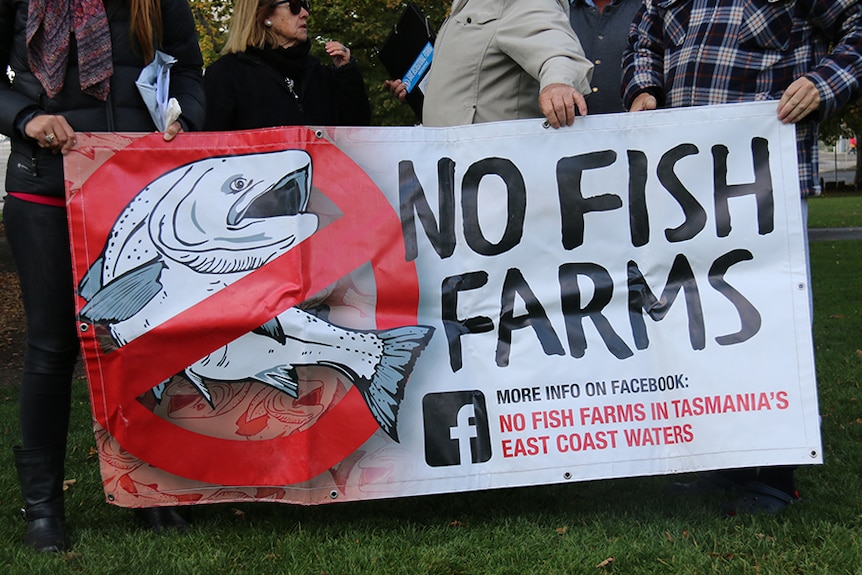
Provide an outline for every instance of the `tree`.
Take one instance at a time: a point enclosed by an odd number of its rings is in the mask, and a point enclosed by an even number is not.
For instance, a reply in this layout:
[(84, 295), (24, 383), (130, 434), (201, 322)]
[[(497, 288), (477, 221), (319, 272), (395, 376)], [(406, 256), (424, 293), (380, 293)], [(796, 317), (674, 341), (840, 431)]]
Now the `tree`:
[[(337, 40), (350, 48), (352, 56), (356, 59), (364, 77), (373, 113), (372, 122), (376, 125), (411, 125), (419, 121), (410, 108), (393, 97), (382, 85), (389, 76), (377, 57), (377, 53), (390, 33), (407, 4), (400, 0), (332, 0), (325, 2), (312, 1), (308, 25), (309, 35), (312, 40), (312, 52), (326, 62), (330, 61), (323, 48), (328, 40)], [(189, 0), (196, 23), (198, 37), (206, 66), (215, 60), (225, 42), (232, 5), (232, 0)], [(427, 14), (433, 31), (440, 27), (448, 9), (448, 2), (426, 0), (415, 3)]]
[[(408, 3), (398, 0), (337, 0), (329, 2), (313, 4), (308, 28), (314, 36), (315, 48), (321, 54), (323, 45), (329, 40), (337, 40), (348, 46), (359, 65), (366, 83), (373, 110), (373, 123), (379, 125), (412, 125), (419, 121), (410, 108), (396, 99), (382, 85), (389, 76), (376, 55)], [(449, 2), (424, 0), (416, 3), (429, 19), (432, 29), (436, 31), (442, 22), (448, 9)]]
[(190, 5), (195, 22), (197, 35), (205, 66), (217, 59), (227, 37), (227, 27), (232, 8), (232, 2), (228, 0), (189, 0)]
[[(862, 100), (856, 100), (841, 111), (821, 124), (820, 129), (820, 139), (830, 145), (834, 145), (840, 137), (853, 137), (857, 139), (862, 132)], [(857, 189), (862, 188), (862, 157), (857, 148), (856, 159), (856, 166), (854, 180), (854, 184)]]

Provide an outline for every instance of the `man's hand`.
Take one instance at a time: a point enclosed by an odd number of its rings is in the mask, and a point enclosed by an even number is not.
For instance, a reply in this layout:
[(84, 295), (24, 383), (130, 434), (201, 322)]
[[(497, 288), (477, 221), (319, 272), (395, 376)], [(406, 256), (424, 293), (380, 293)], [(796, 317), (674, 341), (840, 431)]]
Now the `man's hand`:
[(815, 85), (808, 79), (803, 77), (797, 79), (789, 86), (780, 99), (778, 107), (778, 119), (784, 123), (796, 123), (818, 109), (820, 105), (820, 95)]
[(636, 96), (629, 110), (631, 112), (653, 110), (657, 109), (657, 101), (654, 95), (647, 92), (643, 92)]
[(54, 154), (59, 153), (66, 155), (76, 143), (74, 131), (65, 118), (59, 115), (42, 114), (34, 117), (25, 125), (24, 130), (27, 136), (37, 141), (39, 146), (46, 149), (50, 149)]
[(403, 102), (406, 100), (407, 92), (406, 85), (403, 84), (402, 80), (398, 79), (393, 80), (388, 80), (384, 81), (384, 87), (387, 89), (401, 101)]
[(587, 107), (583, 95), (574, 88), (568, 85), (560, 83), (546, 85), (539, 95), (539, 103), (540, 109), (551, 126), (556, 129), (564, 125), (569, 127), (573, 124), (576, 114), (587, 116)]

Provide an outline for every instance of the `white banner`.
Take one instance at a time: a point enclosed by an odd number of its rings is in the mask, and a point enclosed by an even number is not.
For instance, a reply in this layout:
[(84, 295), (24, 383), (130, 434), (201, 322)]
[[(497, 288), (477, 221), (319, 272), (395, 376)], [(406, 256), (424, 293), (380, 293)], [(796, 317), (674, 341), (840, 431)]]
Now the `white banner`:
[[(306, 503), (374, 498), (748, 466), (822, 463), (794, 128), (777, 121), (774, 102), (579, 118), (572, 127), (553, 131), (537, 120), (447, 128), (331, 128), (288, 142), (279, 130), (226, 134), (189, 134), (166, 146), (151, 140), (105, 147), (135, 151), (134, 163), (159, 164), (170, 153), (170, 164), (125, 185), (130, 189), (93, 224), (81, 216), (105, 193), (98, 176), (124, 162), (80, 169), (102, 141), (84, 140), (81, 153), (67, 160), (67, 173), (93, 173), (95, 177), (69, 182), (70, 212), (84, 341), (109, 499), (132, 506), (143, 501), (118, 479), (117, 452), (130, 452), (160, 490), (145, 497), (176, 503), (250, 498)], [(115, 396), (111, 361), (137, 371), (151, 356), (132, 345), (147, 341), (165, 358), (134, 404)], [(277, 204), (236, 199), (255, 185), (267, 186), (267, 169), (282, 168), (269, 187), (285, 190)], [(352, 409), (364, 423), (332, 415), (351, 387), (360, 390)], [(168, 452), (138, 442), (142, 431), (177, 440)], [(224, 333), (198, 345), (193, 334), (205, 319), (207, 334)], [(145, 243), (136, 263), (126, 263), (132, 241)], [(178, 338), (188, 343), (190, 356), (173, 358)], [(239, 459), (251, 452), (266, 453), (250, 462)], [(175, 452), (191, 441), (195, 452)], [(268, 218), (276, 227), (252, 227)]]

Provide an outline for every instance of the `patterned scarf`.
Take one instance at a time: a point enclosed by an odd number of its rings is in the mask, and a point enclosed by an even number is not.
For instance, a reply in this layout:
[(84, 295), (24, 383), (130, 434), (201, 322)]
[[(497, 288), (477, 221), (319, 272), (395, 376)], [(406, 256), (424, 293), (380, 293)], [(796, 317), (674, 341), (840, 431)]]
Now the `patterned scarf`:
[(110, 78), (113, 72), (110, 31), (104, 5), (102, 0), (30, 0), (26, 32), (26, 38), (30, 67), (45, 89), (49, 97), (54, 98), (63, 87), (69, 58), (71, 37), (74, 33), (77, 44), (80, 84), (82, 91), (103, 101), (107, 98), (110, 88)]

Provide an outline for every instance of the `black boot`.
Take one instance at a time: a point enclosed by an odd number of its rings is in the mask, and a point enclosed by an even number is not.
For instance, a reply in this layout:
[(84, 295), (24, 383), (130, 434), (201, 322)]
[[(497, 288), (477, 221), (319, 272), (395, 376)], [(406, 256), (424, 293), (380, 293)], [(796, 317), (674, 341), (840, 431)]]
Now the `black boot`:
[(148, 527), (153, 530), (159, 532), (170, 530), (183, 530), (190, 526), (189, 522), (178, 512), (177, 507), (169, 506), (163, 507), (150, 507), (134, 509), (134, 515)]
[(64, 522), (64, 508), (63, 491), (65, 446), (57, 447), (33, 449), (24, 449), (20, 447), (13, 447), (14, 457), (25, 505), (22, 512), (27, 524), (25, 543), (41, 552), (60, 552), (68, 546), (66, 538)]

